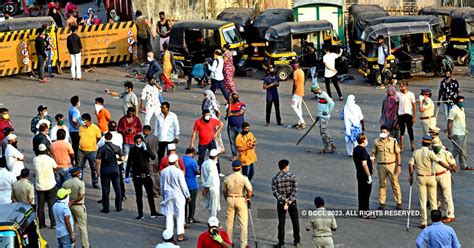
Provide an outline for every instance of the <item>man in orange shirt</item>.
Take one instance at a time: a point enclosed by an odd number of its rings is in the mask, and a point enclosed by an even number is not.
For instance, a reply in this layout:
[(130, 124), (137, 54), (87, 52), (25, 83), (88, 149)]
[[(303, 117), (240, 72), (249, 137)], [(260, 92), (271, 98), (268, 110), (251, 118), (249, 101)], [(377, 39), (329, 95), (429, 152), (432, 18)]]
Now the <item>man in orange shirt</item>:
[(299, 64), (297, 60), (293, 60), (292, 62), (292, 66), (294, 70), (293, 77), (293, 85), (292, 100), (291, 105), (296, 114), (298, 118), (298, 123), (292, 126), (295, 128), (298, 129), (303, 129), (307, 127), (307, 126), (303, 118), (302, 104), (304, 93), (304, 86), (305, 78), (303, 70), (299, 68)]
[(52, 143), (51, 148), (51, 154), (58, 166), (58, 173), (55, 173), (56, 180), (58, 189), (60, 188), (63, 182), (71, 178), (69, 171), (73, 164), (74, 158), (74, 152), (72, 146), (69, 142), (65, 140), (66, 136), (66, 131), (63, 129), (58, 129), (57, 134), (57, 140)]
[(104, 134), (108, 132), (108, 125), (111, 120), (111, 116), (109, 111), (103, 106), (105, 100), (101, 97), (99, 97), (95, 99), (95, 111), (98, 122), (98, 126), (102, 134)]

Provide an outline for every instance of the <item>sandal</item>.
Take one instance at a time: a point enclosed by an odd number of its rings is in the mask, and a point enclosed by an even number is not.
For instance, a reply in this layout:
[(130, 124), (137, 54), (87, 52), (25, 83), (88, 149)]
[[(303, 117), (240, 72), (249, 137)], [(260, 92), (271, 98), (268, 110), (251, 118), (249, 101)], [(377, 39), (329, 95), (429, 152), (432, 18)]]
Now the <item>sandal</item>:
[(320, 154), (326, 154), (330, 153), (330, 150), (329, 150), (325, 148), (321, 150), (317, 153)]

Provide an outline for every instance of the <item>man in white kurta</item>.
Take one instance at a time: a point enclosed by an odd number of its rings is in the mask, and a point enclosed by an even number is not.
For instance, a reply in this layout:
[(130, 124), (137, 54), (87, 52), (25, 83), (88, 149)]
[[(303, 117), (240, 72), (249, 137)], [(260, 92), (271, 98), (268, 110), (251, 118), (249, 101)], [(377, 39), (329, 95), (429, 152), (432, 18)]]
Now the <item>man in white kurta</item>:
[(15, 134), (11, 134), (7, 136), (8, 142), (5, 152), (6, 163), (8, 170), (12, 172), (15, 176), (16, 177), (20, 176), (21, 172), (21, 170), (25, 168), (24, 166), (23, 159), (24, 161), (24, 156), (14, 145), (17, 141), (17, 137)]
[(169, 157), (169, 166), (162, 170), (160, 179), (161, 187), (161, 193), (164, 199), (160, 205), (161, 211), (166, 217), (166, 230), (173, 232), (174, 226), (174, 217), (176, 217), (177, 223), (177, 229), (178, 239), (184, 239), (185, 209), (186, 200), (191, 198), (188, 190), (183, 171), (176, 166), (179, 157), (175, 154), (171, 154)]
[(204, 198), (203, 205), (204, 203), (204, 208), (208, 210), (211, 216), (217, 217), (217, 213), (220, 209), (220, 180), (218, 171), (217, 167), (218, 153), (219, 153), (215, 148), (210, 151), (209, 159), (205, 161), (202, 165), (201, 172), (202, 185), (204, 188), (203, 192)]

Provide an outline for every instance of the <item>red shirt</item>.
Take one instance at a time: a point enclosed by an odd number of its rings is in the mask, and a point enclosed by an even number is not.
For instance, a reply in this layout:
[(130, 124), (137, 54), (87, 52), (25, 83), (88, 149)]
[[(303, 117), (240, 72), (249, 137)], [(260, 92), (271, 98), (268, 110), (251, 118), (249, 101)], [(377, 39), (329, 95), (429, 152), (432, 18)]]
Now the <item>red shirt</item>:
[[(134, 137), (142, 131), (142, 126), (139, 118), (135, 116), (133, 118), (131, 122), (129, 123), (126, 116), (123, 116), (119, 121), (118, 125), (117, 130), (118, 133), (122, 134), (123, 138), (124, 144), (134, 144)], [(128, 131), (131, 129), (131, 132)]]
[(4, 130), (7, 126), (8, 127), (12, 128), (12, 124), (11, 124), (10, 120), (6, 120), (2, 118), (0, 118), (0, 140), (1, 142), (4, 138)]
[(194, 132), (198, 131), (199, 139), (198, 145), (207, 145), (211, 143), (214, 138), (214, 136), (215, 132), (221, 123), (218, 119), (212, 118), (210, 118), (209, 122), (206, 123), (202, 118), (198, 118), (195, 122), (193, 130)]
[[(160, 172), (164, 169), (169, 166), (169, 159), (168, 161), (169, 156), (166, 156), (162, 158), (160, 162), (159, 169)], [(183, 172), (184, 174), (185, 172), (185, 170), (184, 163), (181, 157), (178, 158), (178, 163), (180, 167)]]
[[(208, 231), (206, 231), (200, 235), (197, 242), (197, 248), (220, 248), (222, 247), (218, 242), (214, 241), (212, 237)], [(232, 244), (227, 233), (223, 230), (219, 229), (219, 233), (223, 240), (224, 241), (227, 243), (232, 245)]]

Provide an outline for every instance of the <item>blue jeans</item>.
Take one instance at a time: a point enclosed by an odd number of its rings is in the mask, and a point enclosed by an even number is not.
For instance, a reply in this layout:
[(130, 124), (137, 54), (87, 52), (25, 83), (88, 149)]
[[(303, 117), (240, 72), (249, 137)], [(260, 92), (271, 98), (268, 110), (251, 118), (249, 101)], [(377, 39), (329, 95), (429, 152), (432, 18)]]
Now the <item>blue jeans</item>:
[(474, 63), (470, 63), (469, 66), (469, 72), (471, 77), (474, 77)]
[(72, 248), (72, 241), (70, 235), (68, 235), (58, 238), (57, 237), (58, 246), (56, 247), (61, 248)]
[(211, 79), (211, 85), (210, 90), (214, 93), (216, 92), (217, 88), (219, 88), (223, 95), (226, 101), (228, 101), (229, 97), (229, 95), (225, 87), (225, 83), (224, 80), (219, 80)]
[(83, 178), (83, 173), (86, 161), (88, 161), (91, 170), (91, 174), (92, 184), (94, 185), (98, 183), (98, 179), (96, 176), (96, 172), (95, 174), (96, 168), (95, 163), (97, 151), (84, 151), (80, 149), (79, 148), (78, 155), (78, 166), (80, 167), (81, 171), (81, 181)]
[(448, 120), (450, 110), (454, 107), (452, 106), (454, 105), (445, 103), (443, 104), (444, 108), (444, 109), (446, 120)]
[(227, 127), (227, 131), (230, 143), (231, 151), (233, 156), (237, 156), (238, 154), (238, 153), (235, 140), (237, 135), (242, 131), (242, 128), (240, 127), (232, 126), (228, 125)]
[(70, 173), (69, 172), (70, 169), (68, 168), (60, 168), (56, 174), (55, 172), (55, 178), (57, 183), (56, 185), (58, 189), (61, 188), (62, 184), (67, 180), (72, 178)]
[(254, 177), (256, 170), (256, 164), (254, 163), (251, 164), (246, 166), (242, 166), (242, 173), (243, 175), (248, 177), (249, 181)]
[(50, 78), (52, 74), (52, 51), (50, 50), (48, 51), (46, 51), (47, 57), (47, 62), (46, 62), (48, 69), (48, 74)]
[[(201, 170), (201, 166), (204, 161), (205, 156), (206, 154), (206, 150), (211, 151), (209, 150), (216, 149), (216, 144), (214, 140), (212, 142), (206, 145), (198, 145), (198, 160), (199, 170)], [(217, 160), (217, 168), (219, 173), (221, 172), (219, 160)]]
[(124, 142), (123, 146), (123, 150), (124, 156), (128, 156), (130, 149), (134, 144), (125, 144)]

